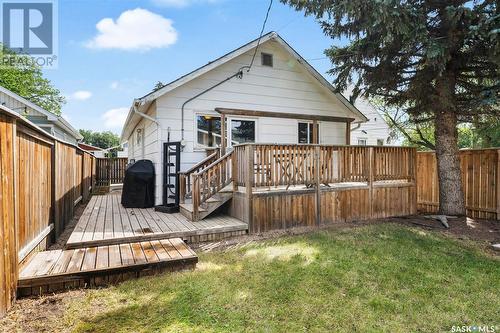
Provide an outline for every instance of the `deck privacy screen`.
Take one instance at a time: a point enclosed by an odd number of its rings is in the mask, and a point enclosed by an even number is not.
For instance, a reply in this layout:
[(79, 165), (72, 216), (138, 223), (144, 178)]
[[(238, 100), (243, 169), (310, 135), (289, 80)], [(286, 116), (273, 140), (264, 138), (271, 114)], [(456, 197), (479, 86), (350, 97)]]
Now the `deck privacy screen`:
[(149, 208), (154, 206), (154, 196), (155, 172), (153, 163), (149, 160), (139, 160), (128, 168), (125, 173), (121, 202), (124, 207), (129, 208)]

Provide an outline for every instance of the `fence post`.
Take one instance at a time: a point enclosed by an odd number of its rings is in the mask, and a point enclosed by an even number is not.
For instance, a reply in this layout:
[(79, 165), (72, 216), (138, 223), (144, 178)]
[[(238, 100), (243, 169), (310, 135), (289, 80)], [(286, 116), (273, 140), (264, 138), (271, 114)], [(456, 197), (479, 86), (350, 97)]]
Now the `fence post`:
[(497, 191), (496, 196), (497, 196), (496, 205), (497, 220), (500, 220), (500, 149), (498, 150), (497, 151), (497, 164), (496, 162), (497, 168), (496, 187)]
[(374, 149), (373, 147), (369, 147), (368, 154), (368, 159), (367, 163), (368, 169), (368, 179), (369, 199), (369, 210), (370, 218), (373, 218), (373, 171), (374, 157)]
[(253, 193), (252, 193), (254, 181), (254, 147), (252, 144), (248, 144), (245, 148), (246, 148), (247, 160), (246, 171), (246, 179), (245, 183), (246, 191), (246, 196), (248, 212), (247, 211), (248, 228), (249, 232), (253, 232), (253, 198), (252, 200)]
[(315, 146), (314, 161), (314, 167), (315, 185), (316, 189), (315, 193), (316, 213), (316, 224), (319, 225), (321, 224), (321, 197), (320, 186), (321, 182), (320, 175), (320, 161), (321, 147), (319, 146)]

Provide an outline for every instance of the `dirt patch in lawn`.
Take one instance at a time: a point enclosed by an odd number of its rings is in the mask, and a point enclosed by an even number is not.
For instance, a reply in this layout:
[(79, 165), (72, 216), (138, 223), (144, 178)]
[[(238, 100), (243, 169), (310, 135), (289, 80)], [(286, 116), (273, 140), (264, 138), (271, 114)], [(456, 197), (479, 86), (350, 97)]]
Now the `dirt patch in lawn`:
[(198, 251), (209, 252), (215, 250), (222, 250), (230, 248), (237, 248), (265, 240), (287, 236), (299, 235), (320, 230), (340, 230), (375, 224), (394, 223), (401, 224), (410, 227), (416, 227), (431, 231), (438, 232), (456, 238), (481, 242), (488, 251), (493, 251), (490, 245), (500, 243), (500, 221), (467, 218), (465, 217), (448, 219), (449, 228), (446, 228), (437, 220), (426, 217), (426, 215), (415, 215), (415, 216), (378, 219), (364, 221), (338, 222), (328, 225), (323, 225), (319, 227), (299, 227), (283, 230), (276, 230), (258, 234), (246, 235), (215, 242), (189, 244), (192, 248)]
[(61, 319), (68, 306), (69, 302), (75, 298), (84, 296), (86, 290), (74, 290), (63, 293), (33, 298), (20, 299), (16, 301), (13, 307), (9, 312), (6, 317), (0, 320), (0, 332), (25, 332), (29, 333), (42, 332), (68, 332), (71, 330), (68, 324)]
[(440, 232), (454, 236), (460, 239), (466, 239), (487, 242), (493, 244), (500, 243), (500, 221), (467, 218), (465, 217), (448, 219), (449, 228), (445, 228), (439, 221), (423, 216), (409, 216), (411, 217), (391, 218), (385, 220), (389, 222), (395, 222), (410, 226), (417, 226), (426, 229)]

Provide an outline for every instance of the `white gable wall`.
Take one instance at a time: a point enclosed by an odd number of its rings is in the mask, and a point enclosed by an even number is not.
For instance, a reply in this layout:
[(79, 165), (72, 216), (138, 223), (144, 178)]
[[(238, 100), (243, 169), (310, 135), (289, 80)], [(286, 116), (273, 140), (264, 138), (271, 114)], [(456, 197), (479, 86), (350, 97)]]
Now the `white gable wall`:
[[(162, 169), (161, 160), (161, 148), (158, 143), (158, 137), (157, 124), (147, 119), (143, 118), (142, 119), (135, 128), (132, 135), (128, 140), (128, 156), (129, 160), (133, 159), (136, 161), (143, 159), (147, 159), (152, 161), (154, 165), (156, 174), (159, 175)], [(163, 179), (157, 177), (157, 185), (155, 189), (155, 202), (160, 205), (162, 196), (161, 191), (161, 182), (158, 182), (158, 179)], [(148, 115), (154, 118), (156, 114), (155, 106), (154, 102), (147, 112)], [(137, 142), (137, 130), (141, 129), (141, 142)]]
[[(186, 170), (206, 156), (205, 150), (196, 147), (196, 127), (195, 118), (197, 114), (211, 114), (219, 116), (214, 110), (216, 107), (275, 112), (346, 117), (353, 117), (352, 113), (326, 88), (322, 85), (276, 42), (272, 40), (261, 45), (257, 53), (253, 67), (248, 74), (245, 69), (242, 79), (234, 78), (190, 102), (185, 109), (185, 147), (181, 157), (181, 170)], [(181, 106), (185, 101), (237, 72), (239, 68), (249, 64), (253, 54), (252, 50), (168, 92), (156, 100), (156, 116), (162, 127), (161, 138), (162, 142), (166, 142), (170, 128), (170, 141), (181, 141)], [(266, 118), (259, 117), (256, 124), (256, 141), (264, 143), (298, 143), (298, 119)], [(320, 122), (320, 144), (345, 144), (345, 123), (332, 123)], [(273, 54), (273, 67), (261, 66), (261, 52)], [(157, 167), (157, 204), (160, 204), (161, 190), (162, 170)], [(135, 149), (131, 144), (129, 156), (134, 159)], [(128, 138), (128, 142), (135, 142), (132, 138)]]
[(367, 139), (367, 145), (377, 145), (377, 139), (384, 139), (384, 145), (391, 144), (388, 140), (389, 139), (390, 129), (388, 125), (383, 118), (369, 102), (366, 98), (360, 97), (356, 100), (355, 105), (369, 120), (356, 129), (351, 132), (351, 145), (358, 145), (358, 139)]

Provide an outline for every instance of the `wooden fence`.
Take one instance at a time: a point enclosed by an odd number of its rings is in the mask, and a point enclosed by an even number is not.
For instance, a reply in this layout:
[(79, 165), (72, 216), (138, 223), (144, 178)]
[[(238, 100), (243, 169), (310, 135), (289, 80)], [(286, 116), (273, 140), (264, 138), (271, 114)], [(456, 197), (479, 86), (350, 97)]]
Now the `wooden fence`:
[[(475, 218), (495, 219), (500, 220), (500, 149), (472, 149), (470, 150), (460, 150), (460, 156), (461, 172), (467, 216)], [(417, 198), (418, 210), (422, 212), (434, 213), (438, 210), (439, 204), (439, 191), (437, 171), (436, 157), (434, 152), (418, 152), (417, 157)]]
[(18, 267), (30, 254), (40, 249), (44, 249), (50, 237), (58, 237), (73, 216), (74, 206), (81, 200), (89, 199), (95, 171), (95, 157), (70, 144), (58, 140), (5, 107), (0, 106), (0, 214), (1, 218), (0, 229), (0, 316), (2, 316), (11, 305), (16, 293)]
[(108, 186), (112, 184), (122, 184), (124, 177), (128, 159), (126, 158), (97, 158), (96, 161), (96, 186)]

